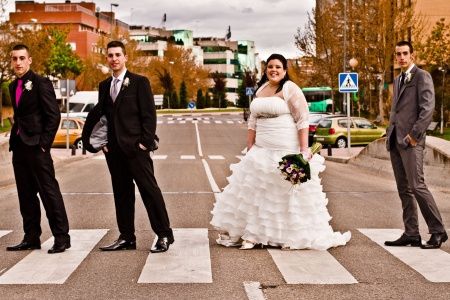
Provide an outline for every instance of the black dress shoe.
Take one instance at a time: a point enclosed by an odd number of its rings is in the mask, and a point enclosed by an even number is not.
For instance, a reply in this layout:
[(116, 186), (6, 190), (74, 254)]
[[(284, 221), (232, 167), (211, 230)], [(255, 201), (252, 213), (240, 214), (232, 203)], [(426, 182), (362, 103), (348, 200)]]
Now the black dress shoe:
[(134, 240), (133, 242), (124, 240), (122, 239), (118, 239), (113, 243), (107, 246), (100, 247), (100, 250), (105, 251), (109, 251), (128, 250), (135, 250), (136, 248), (136, 243)]
[(405, 234), (401, 234), (403, 235), (398, 239), (393, 241), (385, 241), (384, 245), (385, 244), (387, 246), (406, 246), (410, 245), (413, 247), (420, 247), (422, 244), (420, 235), (414, 236), (409, 236)]
[(443, 243), (448, 240), (448, 236), (446, 232), (442, 233), (434, 233), (432, 234), (430, 239), (426, 244), (421, 246), (422, 249), (436, 249), (441, 247), (442, 243)]
[(16, 245), (12, 246), (7, 246), (6, 250), (9, 251), (15, 251), (30, 250), (41, 249), (40, 243), (39, 242), (33, 243), (23, 240), (22, 242)]
[(169, 245), (175, 242), (173, 237), (158, 237), (158, 239), (155, 245), (150, 251), (153, 253), (158, 253), (165, 252), (169, 249)]
[(69, 242), (61, 243), (54, 243), (54, 244), (48, 251), (49, 254), (59, 253), (63, 252), (71, 247), (70, 240)]

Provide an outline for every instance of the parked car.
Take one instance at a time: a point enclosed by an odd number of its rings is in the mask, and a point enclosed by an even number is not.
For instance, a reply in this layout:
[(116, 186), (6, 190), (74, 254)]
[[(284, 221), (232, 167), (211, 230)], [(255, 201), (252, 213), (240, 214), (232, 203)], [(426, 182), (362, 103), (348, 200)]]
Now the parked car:
[(62, 117), (60, 123), (59, 128), (56, 134), (52, 147), (66, 147), (67, 128), (69, 128), (69, 146), (75, 145), (79, 149), (83, 148), (81, 137), (82, 131), (84, 124), (84, 120), (80, 118), (68, 118)]
[[(324, 145), (333, 145), (339, 148), (344, 148), (348, 146), (347, 129), (347, 117), (343, 116), (334, 117), (334, 115), (333, 117), (323, 118), (318, 123), (314, 137), (314, 141), (320, 142)], [(351, 137), (351, 145), (364, 145), (372, 142), (373, 141), (386, 135), (386, 129), (378, 127), (365, 118), (357, 117), (351, 117), (350, 131)]]
[[(86, 119), (88, 114), (94, 107), (98, 101), (98, 91), (79, 91), (74, 95), (69, 98), (69, 117), (76, 117)], [(68, 107), (64, 106), (61, 111), (62, 117), (67, 116), (67, 108)]]
[(323, 117), (327, 117), (332, 116), (331, 114), (327, 113), (320, 113), (310, 112), (309, 115), (309, 123), (308, 142), (309, 146), (311, 146), (313, 142), (313, 138), (316, 131), (316, 128), (319, 122)]

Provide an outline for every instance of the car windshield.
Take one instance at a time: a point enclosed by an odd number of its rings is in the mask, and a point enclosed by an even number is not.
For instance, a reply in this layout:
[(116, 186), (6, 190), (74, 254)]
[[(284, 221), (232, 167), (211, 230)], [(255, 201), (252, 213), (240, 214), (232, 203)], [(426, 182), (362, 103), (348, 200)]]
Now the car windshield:
[[(69, 113), (72, 113), (81, 112), (83, 107), (84, 107), (84, 103), (69, 103)], [(64, 106), (62, 110), (63, 113), (67, 113), (66, 106)]]
[(317, 123), (322, 119), (323, 115), (319, 114), (315, 115), (317, 114), (310, 114), (309, 117), (309, 123)]

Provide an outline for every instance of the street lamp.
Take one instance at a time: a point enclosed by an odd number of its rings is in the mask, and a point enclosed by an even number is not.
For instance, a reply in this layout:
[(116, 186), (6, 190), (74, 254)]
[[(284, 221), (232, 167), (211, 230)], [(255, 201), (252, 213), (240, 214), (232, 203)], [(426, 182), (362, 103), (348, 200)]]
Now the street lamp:
[[(353, 72), (354, 70), (357, 66), (359, 62), (358, 61), (356, 58), (352, 57), (349, 61), (349, 64), (352, 70)], [(358, 117), (360, 117), (360, 104), (358, 101)], [(349, 98), (348, 100), (350, 100)]]
[(110, 3), (110, 35), (112, 38), (113, 28), (113, 7), (117, 7), (120, 5), (116, 3)]
[(443, 72), (442, 73), (443, 78), (442, 81), (442, 91), (441, 110), (441, 119), (440, 130), (440, 134), (443, 135), (444, 128), (443, 130), (444, 124), (444, 99), (445, 84), (445, 80), (446, 68), (444, 67), (439, 67), (439, 71)]
[[(173, 82), (172, 75), (172, 66), (174, 63), (174, 61), (169, 61), (169, 80), (172, 80)], [(169, 90), (169, 94), (168, 105), (168, 109), (170, 109), (170, 103), (172, 95), (171, 94), (172, 92), (170, 88)]]

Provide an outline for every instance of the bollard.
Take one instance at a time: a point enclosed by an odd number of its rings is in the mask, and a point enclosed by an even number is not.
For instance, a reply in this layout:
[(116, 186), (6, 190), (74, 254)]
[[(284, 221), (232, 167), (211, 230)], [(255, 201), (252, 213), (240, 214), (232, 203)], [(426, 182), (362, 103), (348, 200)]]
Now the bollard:
[(329, 143), (329, 145), (327, 145), (327, 154), (328, 156), (332, 156), (332, 147)]
[(83, 145), (82, 150), (82, 155), (86, 155), (86, 149)]
[(72, 145), (71, 149), (72, 147), (71, 155), (74, 156), (76, 155), (76, 147), (77, 146), (73, 145)]

